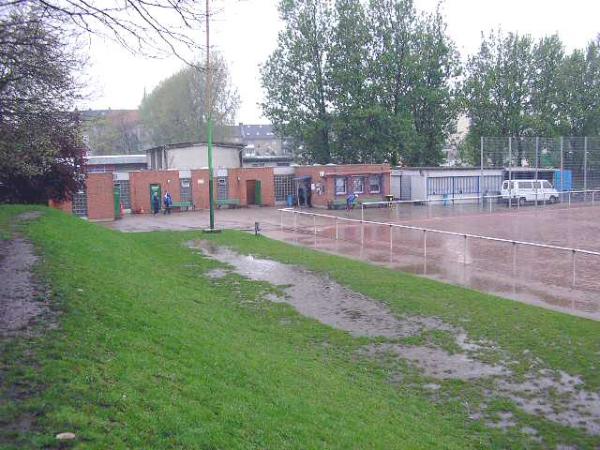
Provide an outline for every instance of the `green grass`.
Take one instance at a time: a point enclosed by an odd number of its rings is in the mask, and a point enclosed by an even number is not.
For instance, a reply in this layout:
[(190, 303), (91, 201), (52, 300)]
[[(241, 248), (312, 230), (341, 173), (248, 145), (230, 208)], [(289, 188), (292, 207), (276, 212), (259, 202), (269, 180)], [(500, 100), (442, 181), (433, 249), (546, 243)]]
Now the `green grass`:
[[(202, 275), (218, 265), (184, 248), (184, 241), (208, 236), (190, 232), (121, 234), (42, 207), (45, 216), (21, 227), (43, 255), (40, 275), (50, 283), (55, 309), (60, 312), (60, 327), (39, 338), (5, 341), (0, 344), (1, 396), (10, 400), (0, 404), (0, 447), (54, 448), (56, 432), (75, 431), (75, 448), (197, 448), (202, 449), (225, 448), (527, 448), (535, 445), (517, 431), (505, 433), (483, 427), (480, 422), (469, 420), (463, 402), (479, 395), (463, 383), (449, 383), (445, 392), (457, 392), (446, 401), (435, 402), (409, 383), (390, 384), (390, 373), (401, 370), (409, 380), (420, 380), (411, 369), (359, 358), (356, 351), (366, 342), (302, 317), (288, 306), (262, 300), (269, 286), (234, 276), (212, 281)], [(258, 254), (325, 272), (347, 286), (386, 302), (395, 312), (433, 315), (465, 327), (473, 336), (491, 338), (512, 353), (523, 369), (537, 357), (550, 367), (582, 375), (589, 389), (600, 386), (596, 363), (600, 346), (599, 324), (435, 282), (245, 234), (228, 232), (208, 238), (248, 253)], [(584, 447), (599, 444), (590, 437), (525, 416), (542, 431), (547, 443), (570, 441)], [(14, 433), (7, 424), (35, 415), (35, 425), (28, 433)], [(25, 208), (0, 207), (0, 228), (8, 236), (10, 218)]]

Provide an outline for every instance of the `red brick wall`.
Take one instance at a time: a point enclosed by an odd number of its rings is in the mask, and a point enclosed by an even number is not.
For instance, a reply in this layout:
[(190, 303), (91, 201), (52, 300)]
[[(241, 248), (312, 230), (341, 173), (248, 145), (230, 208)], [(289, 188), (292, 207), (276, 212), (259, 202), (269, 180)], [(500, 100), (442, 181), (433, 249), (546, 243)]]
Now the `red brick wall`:
[(68, 200), (62, 201), (49, 200), (49, 207), (60, 210), (68, 214), (72, 214), (72, 201)]
[(86, 180), (86, 186), (88, 210), (88, 218), (90, 221), (111, 220), (115, 220), (114, 209), (114, 186), (112, 173), (92, 173), (87, 175)]
[[(272, 168), (246, 168), (242, 169), (228, 169), (228, 195), (229, 199), (238, 199), (241, 206), (247, 206), (247, 201), (246, 180), (257, 180), (261, 181), (262, 199), (262, 204), (266, 206), (274, 206), (275, 202), (274, 195), (274, 177)], [(209, 175), (208, 170), (192, 170), (192, 194), (196, 208), (209, 209), (209, 190), (208, 183)], [(217, 193), (217, 177), (215, 174), (214, 179), (214, 194), (216, 199)]]
[(166, 171), (148, 171), (130, 172), (130, 178), (131, 200), (132, 211), (136, 213), (151, 213), (150, 194), (150, 184), (161, 184), (161, 195), (164, 195), (167, 191), (171, 193), (173, 201), (180, 201), (180, 183), (178, 170), (168, 170)]
[[(327, 207), (328, 203), (334, 200), (345, 199), (347, 194), (335, 196), (335, 174), (338, 173), (342, 176), (362, 175), (366, 176), (370, 175), (379, 174), (382, 176), (381, 194), (369, 194), (365, 179), (365, 193), (361, 196), (372, 198), (382, 198), (390, 192), (391, 172), (389, 164), (362, 164), (360, 165), (310, 166), (302, 166), (296, 168), (296, 177), (310, 176), (312, 178), (311, 182), (317, 186), (320, 185), (324, 188), (320, 196), (316, 190), (312, 192), (311, 199), (313, 206), (322, 207)], [(347, 190), (351, 190), (350, 185)]]
[(247, 195), (247, 181), (252, 180), (261, 181), (262, 206), (275, 206), (274, 178), (273, 167), (265, 167), (263, 168), (255, 168), (229, 169), (229, 194), (230, 198), (239, 198), (241, 206), (247, 206), (248, 202)]

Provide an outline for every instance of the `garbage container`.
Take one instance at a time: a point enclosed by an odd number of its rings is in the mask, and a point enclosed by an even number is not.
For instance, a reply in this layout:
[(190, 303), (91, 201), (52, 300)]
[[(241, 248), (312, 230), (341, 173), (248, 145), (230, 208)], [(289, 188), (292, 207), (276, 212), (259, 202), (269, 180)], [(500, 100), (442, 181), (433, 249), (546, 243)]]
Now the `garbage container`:
[(293, 207), (294, 205), (294, 196), (292, 194), (288, 194), (287, 199), (287, 207)]

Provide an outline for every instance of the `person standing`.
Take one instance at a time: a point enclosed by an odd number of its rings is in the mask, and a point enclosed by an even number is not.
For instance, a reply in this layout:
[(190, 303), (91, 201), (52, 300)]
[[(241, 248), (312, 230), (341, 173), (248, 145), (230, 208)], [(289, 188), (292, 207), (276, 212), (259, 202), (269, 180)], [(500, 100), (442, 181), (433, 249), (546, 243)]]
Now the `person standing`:
[(347, 196), (346, 203), (347, 203), (346, 208), (346, 209), (348, 212), (355, 207), (354, 206), (354, 205), (358, 196), (353, 192)]
[(163, 199), (163, 203), (164, 209), (163, 214), (170, 214), (171, 211), (170, 211), (172, 203), (172, 199), (170, 193), (167, 191), (164, 196)]

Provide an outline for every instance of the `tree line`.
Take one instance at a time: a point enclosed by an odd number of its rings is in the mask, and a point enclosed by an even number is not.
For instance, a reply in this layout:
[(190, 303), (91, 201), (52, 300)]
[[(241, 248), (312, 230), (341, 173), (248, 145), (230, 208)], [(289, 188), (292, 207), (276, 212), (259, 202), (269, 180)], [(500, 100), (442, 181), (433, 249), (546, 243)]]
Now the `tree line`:
[(479, 51), (462, 63), (454, 43), (448, 36), (440, 7), (432, 13), (417, 12), (412, 0), (281, 0), (278, 7), (285, 26), (279, 35), (277, 48), (262, 67), (262, 83), (266, 96), (262, 109), (279, 133), (296, 140), (299, 158), (307, 162), (330, 163), (388, 162), (412, 165), (436, 165), (443, 161), (443, 147), (454, 130), (458, 115), (466, 114), (471, 122), (468, 137), (461, 145), (465, 159), (475, 159), (481, 136), (515, 136), (600, 135), (600, 39), (590, 42), (587, 48), (567, 54), (558, 34), (535, 40), (526, 34), (493, 32), (483, 36)]
[(150, 2), (141, 0), (90, 2), (83, 0), (0, 0), (0, 202), (45, 202), (50, 198), (63, 200), (82, 187), (85, 147), (83, 142), (81, 118), (76, 109), (77, 102), (85, 96), (84, 70), (87, 64), (83, 46), (92, 34), (115, 41), (132, 52), (152, 56), (175, 55), (183, 59), (183, 55), (200, 50), (197, 37), (205, 16), (195, 0), (154, 0)]

